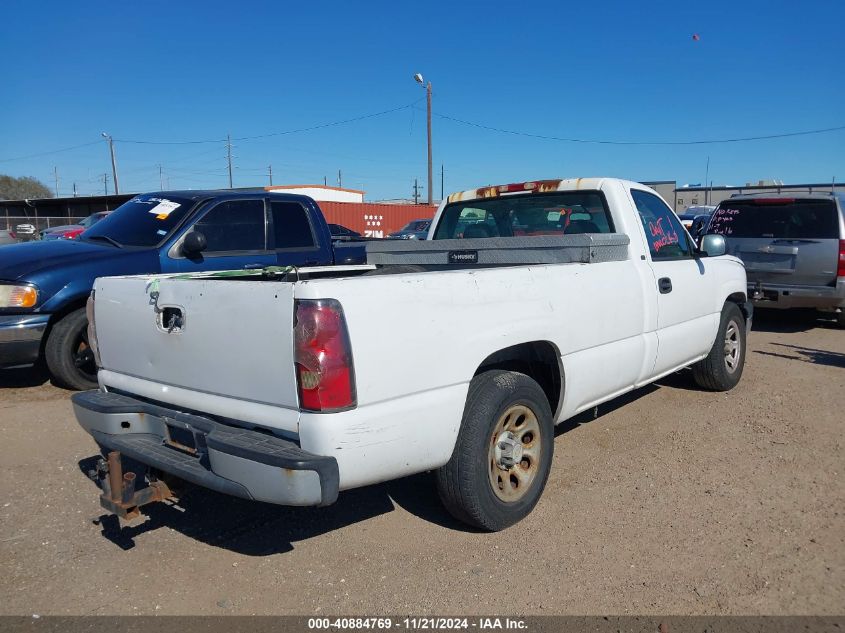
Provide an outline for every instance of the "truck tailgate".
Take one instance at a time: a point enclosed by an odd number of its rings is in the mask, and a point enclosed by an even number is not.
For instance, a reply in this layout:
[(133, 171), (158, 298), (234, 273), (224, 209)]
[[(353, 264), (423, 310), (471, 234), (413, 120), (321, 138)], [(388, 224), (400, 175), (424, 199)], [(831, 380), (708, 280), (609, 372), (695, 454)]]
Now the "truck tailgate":
[[(99, 278), (95, 284), (95, 322), (103, 369), (167, 385), (238, 399), (293, 409), (298, 407), (292, 348), (293, 283), (242, 280), (157, 278), (157, 283), (146, 277)], [(168, 332), (169, 318), (173, 312), (167, 308), (181, 310), (182, 326)], [(159, 295), (156, 302), (150, 296), (156, 289)]]

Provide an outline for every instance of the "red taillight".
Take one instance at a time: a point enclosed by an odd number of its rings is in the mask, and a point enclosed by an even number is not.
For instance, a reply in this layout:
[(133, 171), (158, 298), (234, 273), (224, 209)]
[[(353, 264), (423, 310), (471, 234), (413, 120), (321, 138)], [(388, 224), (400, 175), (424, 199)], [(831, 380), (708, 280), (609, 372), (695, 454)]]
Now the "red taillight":
[(345, 409), (355, 406), (356, 398), (351, 349), (342, 306), (334, 299), (296, 301), (294, 331), (294, 356), (301, 409), (315, 411), (323, 411)]
[(839, 253), (838, 260), (837, 277), (841, 277), (845, 278), (845, 240), (839, 240)]

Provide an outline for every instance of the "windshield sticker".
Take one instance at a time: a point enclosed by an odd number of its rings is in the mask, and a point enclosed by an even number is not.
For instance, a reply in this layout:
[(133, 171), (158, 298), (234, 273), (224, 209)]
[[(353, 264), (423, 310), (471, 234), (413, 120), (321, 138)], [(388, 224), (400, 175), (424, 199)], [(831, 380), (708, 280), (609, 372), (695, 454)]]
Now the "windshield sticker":
[(156, 231), (156, 233), (161, 236), (163, 236), (167, 234), (167, 231), (165, 230), (160, 230)]
[(166, 220), (169, 214), (173, 211), (181, 206), (180, 204), (164, 199), (157, 205), (147, 211), (155, 215), (157, 220)]

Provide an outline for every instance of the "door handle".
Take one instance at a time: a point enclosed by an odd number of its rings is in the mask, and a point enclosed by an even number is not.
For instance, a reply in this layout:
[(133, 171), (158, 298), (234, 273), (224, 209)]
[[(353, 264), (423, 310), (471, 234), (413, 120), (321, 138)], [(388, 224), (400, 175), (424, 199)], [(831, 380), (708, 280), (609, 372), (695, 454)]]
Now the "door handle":
[(261, 269), (265, 267), (265, 265), (261, 263), (250, 263), (252, 264), (247, 264), (243, 266), (243, 270), (254, 270)]
[(666, 294), (672, 292), (672, 283), (670, 278), (665, 277), (658, 280), (658, 286), (660, 294)]

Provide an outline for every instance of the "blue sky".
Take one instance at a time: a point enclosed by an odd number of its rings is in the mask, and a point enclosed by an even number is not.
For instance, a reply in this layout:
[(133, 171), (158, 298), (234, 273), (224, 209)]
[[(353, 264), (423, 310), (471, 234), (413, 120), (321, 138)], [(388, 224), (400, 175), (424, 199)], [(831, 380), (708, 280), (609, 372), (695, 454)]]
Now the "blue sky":
[[(409, 197), (414, 177), (426, 185), (424, 90), (411, 79), (417, 71), (433, 82), (435, 197), (440, 195), (439, 169), (444, 164), (446, 192), (487, 184), (542, 178), (607, 175), (642, 180), (704, 181), (707, 156), (714, 185), (778, 178), (788, 182), (845, 181), (845, 131), (733, 144), (666, 146), (567, 143), (499, 133), (440, 118), (444, 115), (493, 127), (557, 137), (634, 141), (679, 141), (753, 136), (845, 126), (845, 84), (843, 80), (845, 3), (772, 1), (515, 3), (279, 2), (39, 2), (7, 0), (0, 9), (3, 97), (0, 101), (0, 173), (35, 176), (53, 188), (53, 168), (58, 168), (60, 194), (69, 194), (75, 181), (81, 194), (103, 192), (102, 174), (111, 171), (103, 129), (114, 136), (122, 191), (158, 190), (160, 164), (166, 188), (227, 187), (225, 135), (241, 138), (315, 126), (415, 104), (391, 113), (318, 130), (234, 142), (234, 186), (267, 185), (267, 166), (272, 164), (275, 184), (335, 182), (340, 168), (344, 186), (366, 189), (368, 199)], [(216, 141), (172, 146), (129, 142)], [(31, 158), (20, 157), (85, 144), (90, 146)]]

